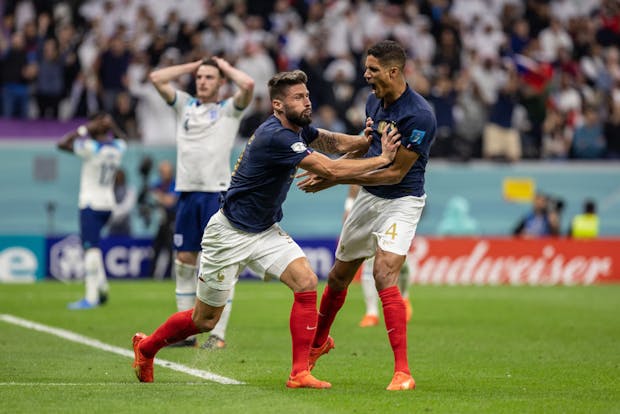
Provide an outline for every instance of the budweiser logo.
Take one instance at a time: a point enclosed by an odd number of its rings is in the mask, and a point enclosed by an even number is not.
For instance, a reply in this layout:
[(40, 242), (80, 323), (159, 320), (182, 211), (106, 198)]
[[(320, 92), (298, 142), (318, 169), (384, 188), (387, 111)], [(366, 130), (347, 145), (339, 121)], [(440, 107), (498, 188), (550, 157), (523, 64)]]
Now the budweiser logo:
[(450, 285), (463, 284), (496, 285), (500, 284), (521, 285), (569, 285), (582, 284), (587, 285), (610, 278), (616, 279), (620, 277), (612, 273), (614, 256), (608, 255), (589, 254), (594, 248), (590, 245), (573, 242), (531, 242), (520, 240), (451, 240), (445, 239), (428, 240), (424, 238), (417, 238), (414, 243), (408, 257), (413, 282), (423, 284), (446, 284)]

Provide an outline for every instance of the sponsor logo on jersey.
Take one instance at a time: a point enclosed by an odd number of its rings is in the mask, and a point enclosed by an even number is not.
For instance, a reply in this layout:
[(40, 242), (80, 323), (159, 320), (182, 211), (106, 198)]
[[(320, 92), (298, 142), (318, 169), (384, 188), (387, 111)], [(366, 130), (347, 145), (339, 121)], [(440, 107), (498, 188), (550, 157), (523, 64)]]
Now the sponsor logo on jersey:
[(305, 152), (307, 148), (305, 144), (301, 142), (296, 142), (291, 145), (291, 148), (294, 152), (299, 153)]

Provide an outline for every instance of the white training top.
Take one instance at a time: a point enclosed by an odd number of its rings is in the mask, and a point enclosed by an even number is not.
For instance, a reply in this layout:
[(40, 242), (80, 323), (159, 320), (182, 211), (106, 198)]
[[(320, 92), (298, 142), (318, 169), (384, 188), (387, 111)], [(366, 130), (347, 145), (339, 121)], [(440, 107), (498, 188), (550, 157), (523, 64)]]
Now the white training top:
[(176, 190), (184, 192), (217, 192), (226, 190), (231, 182), (230, 157), (235, 138), (237, 134), (243, 110), (235, 109), (232, 98), (215, 103), (202, 104), (199, 100), (184, 92), (177, 89), (174, 102), (170, 105), (175, 109), (177, 118), (177, 154), (176, 177)]
[(109, 142), (103, 143), (91, 138), (75, 139), (73, 147), (74, 153), (83, 159), (81, 171), (80, 190), (78, 204), (79, 208), (82, 209), (89, 207), (94, 210), (112, 210), (116, 204), (113, 190), (115, 174), (121, 164), (122, 157), (127, 147), (125, 140), (115, 139)]

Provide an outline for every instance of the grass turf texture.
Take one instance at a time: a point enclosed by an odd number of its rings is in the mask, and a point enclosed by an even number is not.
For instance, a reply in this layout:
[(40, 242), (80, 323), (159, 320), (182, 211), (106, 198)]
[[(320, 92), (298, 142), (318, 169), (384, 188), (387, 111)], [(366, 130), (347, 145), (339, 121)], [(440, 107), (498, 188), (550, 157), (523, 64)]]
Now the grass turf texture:
[[(128, 358), (0, 321), (0, 412), (107, 413), (203, 412), (232, 413), (407, 413), (418, 412), (451, 413), (543, 413), (620, 412), (620, 286), (568, 287), (412, 287), (414, 315), (409, 327), (409, 357), (418, 388), (411, 392), (385, 392), (394, 364), (384, 327), (357, 328), (363, 309), (360, 285), (353, 285), (332, 330), (337, 347), (319, 360), (313, 374), (332, 383), (332, 390), (292, 390), (284, 387), (290, 368), (290, 341), (288, 322), (292, 296), (283, 284), (252, 282), (238, 284), (224, 352), (182, 348), (164, 349), (157, 356), (239, 380), (247, 385), (222, 385), (156, 366), (154, 384), (138, 384)], [(130, 350), (131, 335), (140, 329), (149, 334), (175, 310), (172, 282), (112, 282), (110, 304), (90, 311), (66, 311), (66, 304), (81, 297), (82, 285), (48, 282), (31, 285), (0, 285), (0, 312), (70, 331)]]

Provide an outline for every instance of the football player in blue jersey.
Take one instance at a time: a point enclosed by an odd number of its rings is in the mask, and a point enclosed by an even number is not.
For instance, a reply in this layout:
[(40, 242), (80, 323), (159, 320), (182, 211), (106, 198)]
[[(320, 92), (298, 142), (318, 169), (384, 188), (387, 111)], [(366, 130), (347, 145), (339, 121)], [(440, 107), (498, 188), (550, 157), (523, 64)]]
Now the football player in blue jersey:
[[(415, 389), (415, 382), (408, 367), (406, 309), (397, 285), (400, 273), (425, 204), (424, 175), (430, 148), (436, 133), (436, 119), (432, 109), (425, 99), (409, 87), (404, 76), (406, 57), (404, 49), (397, 42), (386, 40), (371, 46), (367, 52), (364, 77), (373, 90), (366, 102), (366, 115), (376, 138), (395, 127), (403, 137), (394, 161), (388, 167), (351, 178), (338, 179), (312, 174), (297, 184), (301, 189), (308, 192), (315, 192), (337, 184), (358, 184), (362, 186), (343, 225), (336, 253), (335, 263), (328, 276), (328, 282), (321, 299), (317, 329), (310, 354), (310, 368), (314, 366), (318, 358), (334, 347), (334, 342), (329, 332), (337, 313), (344, 303), (348, 287), (365, 258), (374, 256), (373, 275), (382, 303), (385, 323), (395, 362), (393, 376), (387, 390)], [(382, 151), (377, 139), (373, 139), (365, 157), (372, 157)]]
[[(140, 333), (134, 334), (133, 343), (135, 356), (134, 367), (138, 379), (143, 382), (153, 382), (153, 359), (159, 349), (182, 338), (201, 332), (211, 331), (218, 322), (229, 294), (241, 271), (247, 266), (266, 280), (276, 277), (293, 291), (294, 297), (289, 326), (292, 338), (292, 369), (286, 385), (290, 388), (330, 388), (331, 384), (314, 378), (309, 370), (310, 345), (317, 325), (317, 278), (301, 248), (278, 224), (282, 217), (282, 205), (293, 181), (298, 167), (333, 180), (348, 179), (390, 165), (400, 144), (400, 135), (396, 128), (373, 137), (369, 127), (365, 136), (338, 134), (310, 126), (312, 111), (305, 72), (297, 71), (277, 73), (268, 83), (273, 113), (256, 131), (248, 142), (233, 171), (230, 187), (223, 197), (220, 210), (210, 219), (203, 236), (195, 309), (174, 314), (150, 336)], [(359, 159), (331, 159), (312, 148), (328, 152), (348, 152), (368, 149), (369, 145), (374, 146), (377, 139), (375, 156)]]

